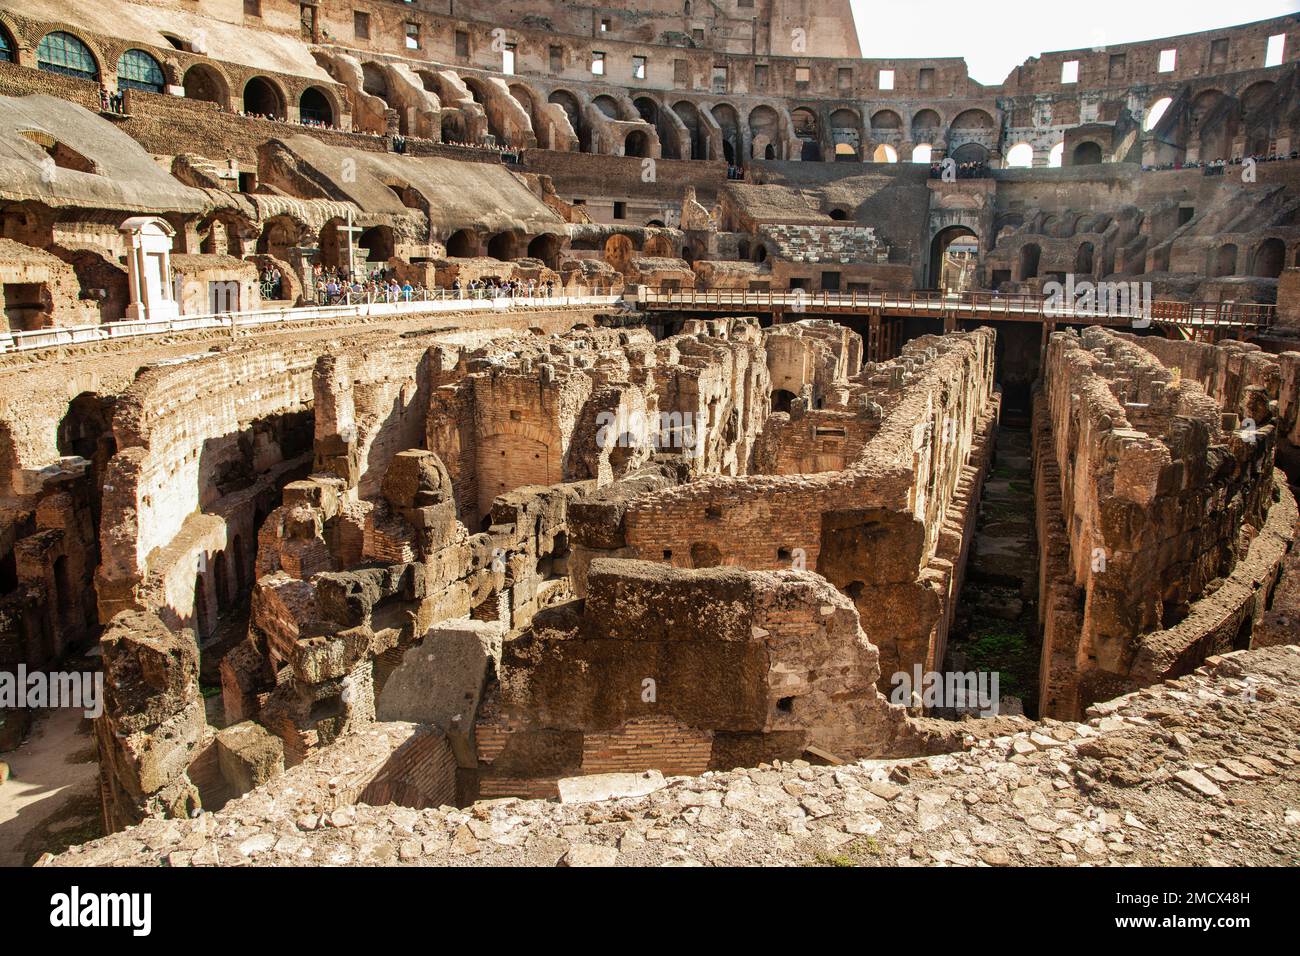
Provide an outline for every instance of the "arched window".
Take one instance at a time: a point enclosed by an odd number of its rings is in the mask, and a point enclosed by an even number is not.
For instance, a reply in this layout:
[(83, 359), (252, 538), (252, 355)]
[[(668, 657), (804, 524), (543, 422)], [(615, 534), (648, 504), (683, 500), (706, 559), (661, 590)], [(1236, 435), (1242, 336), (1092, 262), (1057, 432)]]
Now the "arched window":
[(1006, 165), (1010, 168), (1030, 168), (1033, 164), (1033, 147), (1027, 143), (1018, 143), (1007, 152)]
[(916, 163), (930, 163), (932, 159), (932, 145), (925, 143), (915, 145), (912, 155), (912, 161)]
[(117, 77), (119, 89), (126, 88), (136, 89), (156, 93), (163, 93), (165, 88), (165, 79), (160, 65), (152, 56), (142, 50), (132, 49), (124, 52), (117, 63)]
[(894, 163), (898, 162), (898, 158), (896, 150), (891, 146), (887, 144), (881, 144), (877, 146), (873, 156), (873, 161), (879, 163)]
[(66, 32), (57, 31), (46, 35), (39, 43), (37, 49), (37, 64), (39, 69), (83, 79), (97, 80), (100, 75), (95, 60), (88, 47), (76, 37)]
[(1053, 146), (1049, 154), (1049, 159), (1048, 166), (1052, 168), (1058, 168), (1062, 166), (1064, 147), (1064, 142), (1060, 142)]
[(4, 28), (0, 26), (0, 61), (13, 62), (15, 59), (15, 54), (14, 45)]

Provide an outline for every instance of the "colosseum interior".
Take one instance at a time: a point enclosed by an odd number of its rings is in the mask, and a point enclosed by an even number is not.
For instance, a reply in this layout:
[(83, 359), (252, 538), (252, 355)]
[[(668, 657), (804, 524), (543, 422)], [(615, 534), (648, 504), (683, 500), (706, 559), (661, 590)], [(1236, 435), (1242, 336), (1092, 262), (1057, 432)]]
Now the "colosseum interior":
[(963, 866), (1300, 864), (1300, 151), (1300, 14), (1204, 32), (1031, 56), (996, 86), (974, 81), (961, 58), (864, 60), (849, 0), (644, 0), (633, 11), (558, 0), (117, 0), (101, 4), (5, 0), (0, 33), (0, 866), (863, 864)]

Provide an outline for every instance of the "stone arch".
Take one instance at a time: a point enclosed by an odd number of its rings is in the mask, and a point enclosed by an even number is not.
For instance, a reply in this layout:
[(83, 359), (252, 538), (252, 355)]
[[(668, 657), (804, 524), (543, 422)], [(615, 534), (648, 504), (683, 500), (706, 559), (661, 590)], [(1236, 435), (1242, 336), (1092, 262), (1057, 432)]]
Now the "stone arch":
[(1010, 168), (1029, 168), (1033, 166), (1034, 153), (1033, 148), (1029, 143), (1022, 142), (1015, 145), (1007, 152), (1005, 165)]
[(751, 145), (751, 159), (779, 159), (783, 157), (780, 115), (771, 106), (759, 105), (750, 111), (747, 122), (749, 129)]
[(856, 110), (841, 108), (834, 111), (830, 116), (831, 136), (834, 145), (836, 161), (860, 161), (863, 142), (861, 116)]
[(268, 219), (263, 225), (256, 247), (258, 253), (272, 256), (283, 261), (293, 261), (289, 249), (302, 245), (302, 239), (309, 233), (306, 224), (288, 215), (282, 214)]
[(479, 247), (478, 237), (470, 230), (462, 229), (449, 236), (445, 244), (448, 257), (458, 258), (471, 258), (477, 256)]
[(886, 143), (882, 143), (877, 145), (873, 153), (872, 161), (878, 163), (898, 163), (898, 154), (894, 147)]
[(246, 113), (267, 116), (277, 119), (284, 119), (286, 115), (286, 98), (283, 91), (275, 81), (263, 76), (253, 76), (244, 86), (242, 97), (242, 111)]
[(898, 113), (891, 109), (882, 109), (875, 112), (871, 117), (871, 127), (873, 131), (902, 132), (902, 120)]
[(966, 163), (987, 163), (989, 155), (989, 149), (980, 143), (971, 142), (963, 144), (952, 151), (950, 155), (954, 162), (959, 164)]
[(649, 137), (644, 130), (634, 129), (628, 132), (625, 138), (623, 151), (625, 156), (645, 158), (651, 156), (651, 146)]
[(587, 124), (583, 122), (581, 101), (575, 94), (565, 89), (556, 89), (548, 96), (548, 103), (558, 105), (563, 109), (575, 134), (578, 138), (580, 151), (590, 152), (590, 134)]
[(299, 100), (299, 111), (300, 119), (306, 122), (320, 123), (326, 126), (335, 126), (336, 117), (334, 107), (329, 96), (320, 87), (310, 86), (303, 90)]
[(956, 240), (963, 237), (974, 237), (978, 242), (979, 236), (975, 230), (965, 225), (955, 224), (938, 231), (930, 242), (928, 288), (938, 288), (941, 280), (943, 259), (948, 247)]
[(603, 115), (612, 120), (619, 120), (623, 119), (618, 101), (612, 95), (606, 94), (597, 95), (593, 100), (593, 104)]
[(529, 244), (527, 248), (527, 256), (541, 261), (550, 269), (557, 269), (561, 245), (561, 237), (551, 234), (543, 234), (535, 237)]
[(1280, 277), (1285, 261), (1285, 245), (1282, 239), (1275, 237), (1270, 237), (1263, 240), (1255, 249), (1252, 256), (1251, 274), (1256, 277), (1271, 278), (1276, 278)]
[(1103, 154), (1101, 144), (1091, 140), (1086, 140), (1077, 144), (1073, 152), (1071, 166), (1095, 165), (1103, 162)]
[(36, 45), (36, 64), (40, 70), (86, 80), (98, 81), (103, 73), (101, 63), (89, 44), (79, 36), (69, 31), (58, 30), (45, 34)]
[(927, 143), (919, 143), (914, 146), (911, 158), (912, 162), (919, 163), (931, 163), (933, 160), (933, 148), (931, 144)]
[(386, 225), (376, 225), (361, 233), (358, 240), (358, 248), (367, 250), (367, 263), (385, 263), (395, 254), (393, 229)]
[(15, 62), (17, 59), (17, 44), (12, 35), (4, 23), (0, 21), (0, 61), (5, 62)]
[(942, 127), (942, 120), (940, 114), (932, 109), (926, 108), (919, 111), (912, 116), (911, 129), (914, 136), (920, 131), (939, 131)]
[(689, 101), (683, 100), (673, 106), (673, 110), (686, 129), (690, 146), (690, 156), (685, 158), (696, 160), (706, 160), (710, 158), (708, 134), (703, 121), (695, 104)]
[(503, 231), (491, 237), (487, 244), (487, 256), (505, 262), (511, 261), (517, 257), (517, 240), (515, 234), (509, 231)]
[(1078, 276), (1090, 276), (1094, 273), (1095, 265), (1095, 245), (1090, 241), (1084, 241), (1077, 247), (1075, 258), (1074, 271)]
[(802, 142), (800, 160), (814, 162), (821, 161), (822, 157), (819, 123), (815, 111), (805, 107), (801, 107), (790, 112), (795, 135)]
[(738, 112), (730, 103), (719, 103), (712, 108), (711, 113), (721, 132), (723, 159), (730, 165), (741, 165), (744, 159), (743, 138)]
[(157, 59), (146, 51), (132, 48), (124, 51), (118, 59), (116, 73), (118, 90), (133, 89), (160, 94), (164, 93), (167, 85), (162, 65)]
[(229, 108), (230, 86), (222, 72), (213, 65), (205, 63), (197, 63), (188, 68), (184, 74), (182, 84), (186, 98), (214, 103), (224, 108)]
[(993, 130), (997, 127), (992, 117), (986, 110), (975, 108), (963, 111), (955, 117), (951, 125), (952, 130)]

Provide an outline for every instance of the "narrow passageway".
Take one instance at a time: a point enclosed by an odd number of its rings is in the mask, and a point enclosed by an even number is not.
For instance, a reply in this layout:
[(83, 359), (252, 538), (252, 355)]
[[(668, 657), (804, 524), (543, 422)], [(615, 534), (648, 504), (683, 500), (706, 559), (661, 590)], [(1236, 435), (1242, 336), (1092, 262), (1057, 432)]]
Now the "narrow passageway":
[(1040, 637), (1037, 612), (1037, 546), (1034, 518), (1033, 474), (1030, 444), (1030, 426), (1027, 410), (1014, 404), (1005, 408), (995, 443), (994, 456), (982, 493), (966, 576), (950, 636), (945, 667), (947, 671), (997, 671), (1004, 714), (1016, 706), (1005, 698), (1017, 698), (1026, 715), (1037, 716)]

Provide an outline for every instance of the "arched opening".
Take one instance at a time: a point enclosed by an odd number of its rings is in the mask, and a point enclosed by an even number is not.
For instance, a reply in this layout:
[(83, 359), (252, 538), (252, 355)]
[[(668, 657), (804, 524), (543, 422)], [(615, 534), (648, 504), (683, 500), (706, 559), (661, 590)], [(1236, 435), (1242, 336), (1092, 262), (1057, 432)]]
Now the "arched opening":
[(1164, 97), (1154, 102), (1148, 109), (1145, 117), (1143, 121), (1143, 131), (1149, 131), (1155, 127), (1173, 101), (1170, 97)]
[(849, 217), (848, 212), (842, 208), (837, 207), (830, 210), (828, 214), (832, 220), (839, 221), (846, 221)]
[(673, 106), (673, 110), (685, 127), (690, 145), (690, 160), (706, 160), (710, 158), (707, 134), (697, 109), (694, 104), (688, 101), (681, 101)]
[(582, 121), (580, 102), (574, 94), (566, 90), (556, 90), (551, 93), (548, 99), (548, 103), (561, 106), (567, 117), (574, 133), (578, 138), (580, 151), (590, 152), (590, 139), (589, 134)]
[(1236, 245), (1229, 243), (1221, 246), (1215, 251), (1212, 272), (1212, 277), (1222, 277), (1234, 275), (1236, 271), (1237, 249)]
[(776, 111), (768, 106), (760, 105), (750, 111), (748, 121), (753, 158), (772, 160), (779, 159), (778, 144), (782, 142), (780, 118)]
[(489, 241), (487, 247), (487, 256), (502, 261), (512, 261), (515, 257), (515, 237), (510, 232), (502, 232), (492, 237)]
[(1089, 242), (1084, 242), (1079, 247), (1076, 253), (1074, 270), (1077, 275), (1091, 275), (1094, 270), (1094, 261), (1095, 251), (1093, 243)]
[(55, 31), (43, 37), (37, 45), (37, 65), (40, 70), (86, 80), (98, 80), (100, 74), (97, 63), (88, 46), (75, 36), (64, 31)]
[(1049, 153), (1048, 167), (1052, 168), (1058, 168), (1062, 166), (1064, 149), (1064, 142), (1060, 142), (1053, 146)]
[(931, 162), (933, 153), (931, 144), (925, 143), (915, 145), (912, 155), (912, 162), (917, 163), (923, 163), (927, 164)]
[(723, 158), (729, 165), (739, 165), (743, 157), (742, 142), (740, 127), (739, 114), (730, 104), (723, 103), (715, 106), (712, 110), (712, 115), (720, 130), (722, 142)]
[(624, 155), (631, 157), (639, 157), (644, 158), (650, 156), (650, 139), (642, 130), (632, 130), (626, 137), (624, 145)]
[(1019, 254), (1019, 261), (1018, 280), (1023, 281), (1037, 277), (1038, 273), (1041, 254), (1041, 249), (1036, 243), (1027, 243), (1021, 247)]
[(777, 412), (790, 413), (792, 402), (797, 397), (793, 392), (785, 389), (774, 389), (771, 394), (771, 412)]
[(938, 113), (932, 109), (919, 110), (913, 117), (911, 125), (912, 133), (914, 137), (923, 132), (928, 133), (936, 132), (942, 127), (942, 122)]
[[(257, 242), (257, 253), (265, 255), (270, 255), (283, 261), (291, 261), (290, 249), (300, 245), (301, 227), (296, 221), (287, 216), (276, 216), (267, 221)], [(322, 251), (325, 247), (324, 237), (322, 237)]]
[(1077, 145), (1073, 153), (1072, 166), (1096, 165), (1102, 162), (1102, 147), (1094, 141), (1084, 141)]
[(945, 290), (945, 272), (952, 273), (945, 266), (949, 247), (958, 240), (965, 239), (978, 243), (978, 235), (971, 229), (960, 224), (945, 228), (937, 233), (931, 243), (928, 281), (931, 288)]
[(722, 556), (719, 547), (711, 542), (697, 542), (692, 544), (690, 550), (693, 568), (704, 568), (721, 566)]
[(334, 111), (329, 99), (323, 91), (315, 87), (308, 87), (300, 96), (299, 111), (300, 117), (303, 122), (330, 126), (334, 126)]
[(0, 61), (7, 62), (14, 62), (16, 59), (16, 45), (4, 26), (0, 24)]
[(612, 96), (602, 94), (594, 98), (593, 103), (600, 112), (610, 119), (617, 120), (621, 119), (618, 103)]
[(545, 234), (535, 237), (529, 244), (527, 250), (527, 256), (541, 261), (549, 268), (554, 269), (558, 268), (558, 261), (561, 242), (560, 237), (550, 234)]
[(186, 98), (215, 103), (224, 107), (227, 102), (227, 83), (215, 68), (205, 64), (196, 64), (188, 69), (184, 75), (182, 84)]
[(244, 113), (276, 119), (283, 119), (284, 115), (283, 100), (279, 92), (272, 82), (262, 77), (252, 77), (245, 86), (242, 100)]
[(791, 116), (796, 136), (801, 142), (801, 161), (816, 162), (822, 159), (818, 121), (816, 115), (812, 110), (805, 108), (799, 108), (792, 111)]
[(754, 246), (753, 260), (755, 264), (761, 264), (767, 260), (768, 254), (765, 244), (760, 242)]
[(839, 162), (857, 162), (861, 157), (862, 133), (861, 117), (856, 111), (849, 109), (837, 109), (830, 115), (831, 140), (834, 147), (834, 161)]
[(160, 94), (164, 92), (166, 84), (162, 68), (156, 59), (144, 51), (131, 48), (123, 53), (117, 62), (117, 83), (119, 89), (128, 88)]
[(967, 143), (952, 151), (950, 158), (959, 165), (969, 163), (982, 164), (987, 162), (989, 153), (987, 148), (978, 143)]
[(393, 232), (389, 226), (374, 226), (360, 234), (357, 247), (367, 252), (366, 261), (372, 263), (386, 263), (394, 254), (394, 243)]
[(1254, 264), (1252, 270), (1252, 274), (1257, 277), (1276, 278), (1280, 277), (1285, 259), (1285, 249), (1283, 241), (1279, 238), (1272, 237), (1263, 241), (1257, 248), (1254, 255)]
[(117, 449), (111, 429), (111, 420), (113, 401), (89, 392), (83, 392), (70, 403), (67, 411), (58, 426), (56, 442), (59, 453), (65, 456), (75, 456), (91, 461), (102, 459), (105, 463)]
[(1027, 143), (1018, 143), (1008, 151), (1006, 158), (1006, 164), (1008, 168), (1031, 168), (1033, 164), (1034, 153), (1031, 145)]
[(877, 163), (898, 163), (898, 156), (896, 150), (891, 146), (887, 144), (879, 144), (876, 148), (873, 154), (873, 161)]
[(478, 244), (474, 234), (468, 230), (459, 230), (450, 236), (446, 242), (447, 256), (457, 258), (470, 258), (476, 256)]

